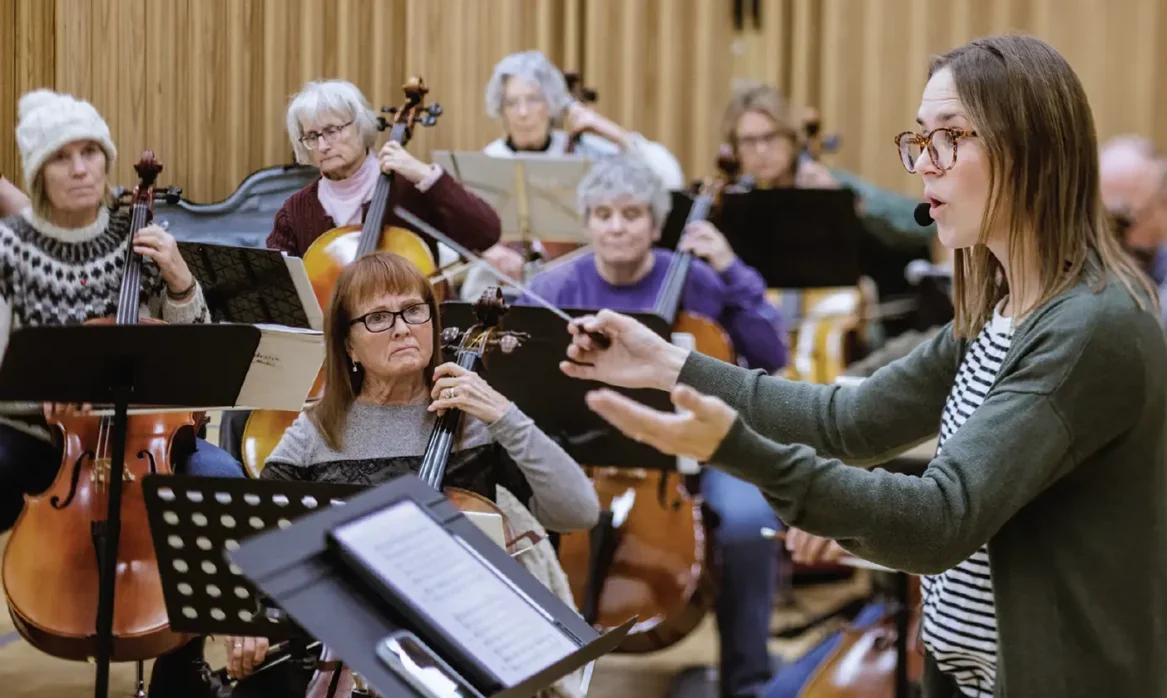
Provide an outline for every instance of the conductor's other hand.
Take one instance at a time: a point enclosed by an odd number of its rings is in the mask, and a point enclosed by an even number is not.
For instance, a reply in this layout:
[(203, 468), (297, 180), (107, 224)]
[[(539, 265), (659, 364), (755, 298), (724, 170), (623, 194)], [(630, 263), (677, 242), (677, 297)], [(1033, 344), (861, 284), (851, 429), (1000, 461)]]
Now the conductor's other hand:
[(838, 543), (832, 540), (813, 535), (799, 529), (790, 528), (787, 532), (785, 538), (786, 549), (790, 552), (792, 561), (799, 564), (816, 564), (837, 562), (846, 552)]
[(496, 244), (485, 251), (482, 256), (484, 260), (500, 272), (514, 279), (522, 280), (524, 259), (520, 253), (508, 247), (504, 244)]
[[(598, 314), (579, 317), (567, 326), (573, 338), (567, 349), (568, 361), (561, 362), (560, 367), (565, 374), (578, 379), (599, 381), (618, 387), (669, 389), (674, 385), (689, 351), (671, 344), (633, 318), (610, 310), (601, 310)], [(609, 348), (600, 348), (590, 336), (588, 332), (598, 332), (610, 340)]]

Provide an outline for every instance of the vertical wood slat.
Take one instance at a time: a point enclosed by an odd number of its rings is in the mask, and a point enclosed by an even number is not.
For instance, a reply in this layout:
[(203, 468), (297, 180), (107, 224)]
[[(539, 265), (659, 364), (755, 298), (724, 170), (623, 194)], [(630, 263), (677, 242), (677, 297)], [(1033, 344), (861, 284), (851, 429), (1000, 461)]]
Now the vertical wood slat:
[(0, 0), (0, 171), (18, 181), (21, 168), (13, 137), (18, 96), (35, 87), (50, 87), (91, 100), (108, 120), (121, 154), (114, 178), (120, 184), (133, 184), (133, 163), (142, 148), (153, 147), (166, 167), (163, 181), (181, 186), (196, 201), (222, 200), (254, 169), (290, 162), (290, 149), (283, 120), (289, 97), (307, 80), (337, 77), (353, 80), (376, 106), (401, 102), (401, 85), (410, 72), (421, 72), (433, 88), (431, 99), (449, 108), (435, 129), (419, 132), (410, 150), (425, 159), (434, 148), (478, 149), (500, 134), (500, 126), (484, 115), (482, 93), (494, 63), (510, 52), (538, 48), (564, 68), (582, 69), (587, 83), (600, 91), (599, 112), (671, 148), (690, 179), (709, 173), (720, 137), (720, 118), (734, 78), (774, 83), (797, 105), (818, 106), (827, 132), (841, 132), (844, 147), (828, 160), (889, 188), (913, 193), (919, 184), (902, 172), (888, 145), (893, 134), (911, 126), (931, 55), (984, 34), (1012, 30), (1028, 31), (1051, 42), (1077, 70), (1092, 101), (1100, 140), (1125, 132), (1145, 133), (1167, 147), (1167, 90), (1159, 76), (1167, 73), (1167, 0), (1130, 0), (1101, 4), (1088, 0), (885, 0), (875, 4), (841, 0), (761, 0), (761, 26), (755, 28), (749, 2), (742, 32), (733, 31), (731, 4), (694, 0), (447, 0), (173, 0)]

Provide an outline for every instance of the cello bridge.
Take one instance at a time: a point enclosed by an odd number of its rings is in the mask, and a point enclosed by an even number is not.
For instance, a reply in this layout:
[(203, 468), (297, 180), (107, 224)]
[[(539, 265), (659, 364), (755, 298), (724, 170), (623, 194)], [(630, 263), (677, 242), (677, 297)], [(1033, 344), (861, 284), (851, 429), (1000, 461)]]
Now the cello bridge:
[[(110, 458), (95, 458), (91, 472), (91, 480), (97, 490), (103, 490), (109, 483), (112, 467)], [(134, 482), (136, 478), (132, 472), (127, 468), (123, 468), (122, 479), (124, 483)]]

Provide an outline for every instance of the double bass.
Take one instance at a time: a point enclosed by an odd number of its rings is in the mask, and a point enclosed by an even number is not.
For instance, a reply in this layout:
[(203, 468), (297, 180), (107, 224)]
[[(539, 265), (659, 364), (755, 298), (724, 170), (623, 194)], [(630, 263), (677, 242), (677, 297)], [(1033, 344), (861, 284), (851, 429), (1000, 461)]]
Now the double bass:
[[(423, 238), (410, 230), (385, 224), (393, 176), (383, 172), (379, 176), (363, 224), (336, 227), (326, 232), (313, 242), (303, 256), (304, 265), (315, 295), (322, 308), (327, 308), (337, 280), (343, 268), (362, 256), (377, 251), (392, 252), (408, 259), (427, 276), (432, 276), (438, 268), (433, 252)], [(250, 415), (244, 428), (241, 449), (244, 467), (251, 477), (258, 477), (268, 456), (300, 413), (292, 411), (256, 410)], [(389, 141), (407, 145), (417, 124), (432, 128), (443, 111), (439, 104), (423, 104), (429, 89), (420, 77), (412, 77), (403, 87), (406, 99), (401, 106), (382, 109), (393, 116), (392, 122), (384, 122), (390, 129)], [(318, 400), (323, 391), (324, 374), (322, 366), (309, 395), (309, 401)], [(436, 289), (439, 293), (446, 287), (440, 284)]]
[[(38, 496), (26, 496), (26, 505), (12, 532), (3, 558), (3, 578), (10, 614), (20, 635), (37, 649), (57, 658), (84, 661), (98, 655), (100, 567), (95, 542), (95, 530), (118, 536), (113, 602), (111, 662), (140, 661), (161, 656), (185, 644), (191, 637), (170, 630), (141, 484), (146, 475), (172, 473), (171, 452), (179, 436), (193, 438), (204, 417), (202, 412), (174, 411), (154, 414), (128, 414), (120, 507), (120, 532), (107, 521), (112, 450), (115, 439), (112, 417), (87, 415), (51, 416), (47, 423), (58, 431), (63, 443), (62, 464), (51, 488)], [(91, 320), (85, 324), (128, 324), (163, 321), (139, 319), (142, 259), (129, 243), (115, 317)], [(154, 196), (170, 194), (154, 186), (162, 167), (148, 151), (135, 166), (140, 179), (132, 194), (130, 238), (151, 221)]]
[[(664, 649), (682, 640), (698, 626), (714, 602), (717, 584), (710, 561), (713, 545), (708, 535), (701, 496), (691, 494), (681, 476), (661, 471), (587, 466), (603, 510), (600, 526), (591, 532), (573, 532), (560, 536), (560, 559), (584, 619), (602, 630), (614, 629), (634, 615), (639, 618), (616, 653), (647, 653)], [(652, 311), (669, 322), (674, 332), (692, 335), (697, 352), (732, 363), (737, 358), (728, 334), (711, 319), (680, 309), (683, 292), (693, 260), (691, 252), (675, 252)], [(688, 215), (686, 224), (706, 219), (729, 180), (730, 161), (719, 162), (720, 174), (704, 181)], [(592, 555), (593, 546), (602, 552)]]

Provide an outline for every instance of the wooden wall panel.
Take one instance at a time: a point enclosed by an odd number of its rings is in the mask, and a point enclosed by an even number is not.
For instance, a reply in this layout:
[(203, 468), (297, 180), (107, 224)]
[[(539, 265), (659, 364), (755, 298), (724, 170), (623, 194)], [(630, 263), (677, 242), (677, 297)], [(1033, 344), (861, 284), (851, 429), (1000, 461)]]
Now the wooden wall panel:
[(0, 172), (23, 188), (23, 175), (14, 135), (19, 97), (26, 92), (43, 87), (53, 88), (55, 81), (55, 8), (52, 4), (35, 0), (0, 0), (0, 135)]
[(599, 91), (598, 112), (671, 148), (690, 179), (708, 174), (714, 165), (722, 110), (736, 80), (761, 80), (778, 86), (795, 104), (819, 107), (826, 131), (842, 134), (842, 150), (827, 161), (857, 172), (886, 187), (913, 193), (920, 186), (899, 167), (890, 139), (912, 125), (930, 56), (981, 35), (1011, 30), (1027, 31), (1051, 41), (1079, 72), (1093, 103), (1100, 139), (1133, 130), (1167, 142), (1167, 58), (1167, 0), (760, 0), (756, 23), (748, 1), (742, 29), (734, 29), (733, 4), (698, 0), (166, 0), (0, 0), (0, 171), (19, 179), (19, 158), (12, 138), (18, 95), (38, 86), (54, 87), (93, 101), (109, 122), (121, 153), (117, 183), (133, 185), (132, 165), (143, 148), (151, 147), (166, 167), (162, 182), (181, 186), (194, 201), (216, 201), (230, 194), (247, 173), (292, 159), (283, 118), (289, 98), (306, 80), (335, 77), (353, 80), (377, 108), (402, 101), (401, 85), (410, 74), (421, 74), (445, 112), (435, 128), (419, 130), (411, 149), (423, 158), (435, 149), (479, 149), (502, 132), (484, 113), (484, 89), (495, 63), (509, 52), (538, 48), (565, 69), (582, 69), (587, 84)]

